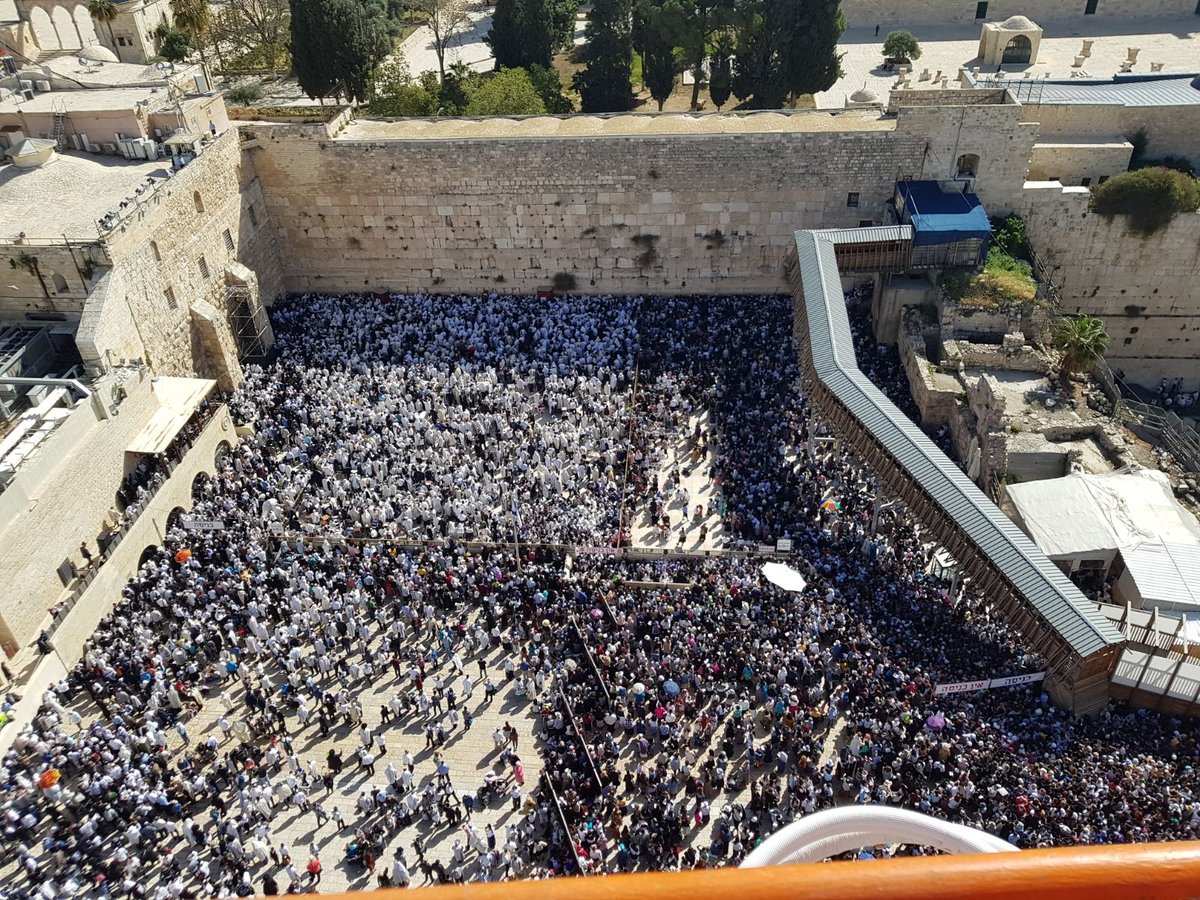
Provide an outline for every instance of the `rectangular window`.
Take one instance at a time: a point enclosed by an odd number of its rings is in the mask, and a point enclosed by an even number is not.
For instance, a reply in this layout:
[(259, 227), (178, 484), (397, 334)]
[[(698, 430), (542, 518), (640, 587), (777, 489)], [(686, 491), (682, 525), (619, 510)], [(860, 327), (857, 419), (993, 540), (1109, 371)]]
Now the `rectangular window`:
[(204, 256), (198, 258), (198, 264), (200, 272), (203, 278), (207, 279), (210, 277), (210, 273), (207, 262)]
[(1108, 180), (1109, 176), (1100, 176), (1098, 179), (1098, 184), (1103, 184)]
[(1091, 177), (1085, 177), (1081, 179), (1081, 186), (1088, 187), (1091, 183)]
[(226, 229), (224, 232), (224, 241), (226, 249), (230, 253), (234, 252), (235, 246), (233, 238), (230, 230)]
[(849, 192), (847, 195), (847, 199), (846, 206), (852, 208), (857, 208), (859, 205), (859, 192)]
[(859, 227), (870, 227), (874, 225), (874, 220), (860, 220)]
[(988, 9), (988, 2), (977, 2), (975, 17), (976, 20), (981, 20), (986, 18)]
[(172, 287), (167, 287), (164, 292), (164, 293), (169, 309), (177, 309), (178, 304)]
[(248, 218), (252, 227), (257, 227), (257, 218), (253, 204), (248, 204), (247, 207)]
[(1087, 0), (1084, 12), (1085, 15), (1092, 15), (1096, 13), (1098, 4), (1098, 0)]

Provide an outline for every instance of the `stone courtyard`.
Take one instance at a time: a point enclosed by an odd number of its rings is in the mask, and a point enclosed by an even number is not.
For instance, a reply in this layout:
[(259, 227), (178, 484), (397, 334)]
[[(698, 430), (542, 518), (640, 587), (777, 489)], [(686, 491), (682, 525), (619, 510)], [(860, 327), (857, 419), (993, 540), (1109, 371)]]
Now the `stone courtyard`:
[[(1133, 74), (1149, 74), (1152, 63), (1163, 63), (1162, 72), (1193, 72), (1200, 68), (1200, 17), (1179, 21), (1172, 30), (1158, 31), (1174, 24), (1169, 20), (1099, 20), (1038, 21), (1044, 30), (1036, 64), (1026, 65), (989, 66), (981, 75), (995, 74), (998, 67), (1004, 70), (1006, 79), (1073, 78), (1109, 79), (1119, 72), (1130, 48), (1140, 49)], [(889, 31), (904, 29), (904, 25), (882, 26), (877, 37), (874, 28), (848, 28), (841, 39), (843, 77), (831, 90), (815, 95), (816, 106), (823, 109), (842, 108), (851, 94), (865, 87), (883, 100), (897, 81), (896, 72), (883, 72), (882, 42)], [(977, 56), (982, 22), (944, 25), (914, 25), (909, 28), (921, 46), (922, 56), (914, 63), (910, 79), (915, 89), (934, 86), (939, 72), (955, 87), (960, 66), (970, 69), (978, 65)], [(1090, 56), (1079, 69), (1072, 66), (1085, 38), (1093, 41)], [(918, 80), (926, 69), (931, 73), (927, 81)]]

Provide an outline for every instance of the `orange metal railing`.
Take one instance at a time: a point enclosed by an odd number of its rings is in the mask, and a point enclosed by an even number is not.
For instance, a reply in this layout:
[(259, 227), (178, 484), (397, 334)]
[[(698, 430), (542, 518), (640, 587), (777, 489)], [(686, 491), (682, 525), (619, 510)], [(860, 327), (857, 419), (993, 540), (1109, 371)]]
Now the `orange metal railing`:
[(729, 869), (452, 886), (433, 888), (436, 897), (448, 900), (658, 900), (1014, 900), (1019, 897), (1052, 900), (1193, 900), (1200, 897), (1200, 842), (1035, 850), (1009, 854), (946, 856), (743, 869)]

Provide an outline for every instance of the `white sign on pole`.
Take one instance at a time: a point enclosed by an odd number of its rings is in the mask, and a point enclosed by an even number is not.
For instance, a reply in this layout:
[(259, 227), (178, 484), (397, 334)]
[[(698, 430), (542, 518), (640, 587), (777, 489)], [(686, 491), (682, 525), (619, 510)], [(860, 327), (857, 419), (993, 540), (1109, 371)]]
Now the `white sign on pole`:
[(1026, 685), (1044, 680), (1047, 672), (1043, 672), (990, 679), (935, 685), (934, 696)]
[(201, 519), (189, 517), (183, 517), (182, 522), (184, 528), (188, 530), (199, 531), (220, 531), (225, 529), (225, 524), (222, 520), (210, 519)]

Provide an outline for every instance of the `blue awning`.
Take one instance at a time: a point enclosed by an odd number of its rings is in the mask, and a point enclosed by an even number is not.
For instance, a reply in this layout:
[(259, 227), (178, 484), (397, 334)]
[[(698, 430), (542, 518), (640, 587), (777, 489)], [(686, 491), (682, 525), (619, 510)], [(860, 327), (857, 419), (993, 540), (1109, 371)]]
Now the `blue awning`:
[(985, 211), (977, 195), (956, 190), (944, 190), (937, 181), (904, 181), (896, 183), (896, 206), (902, 213), (902, 220), (914, 227), (914, 246), (946, 244), (973, 239), (988, 241), (991, 235), (991, 226)]

